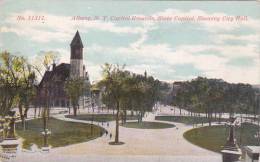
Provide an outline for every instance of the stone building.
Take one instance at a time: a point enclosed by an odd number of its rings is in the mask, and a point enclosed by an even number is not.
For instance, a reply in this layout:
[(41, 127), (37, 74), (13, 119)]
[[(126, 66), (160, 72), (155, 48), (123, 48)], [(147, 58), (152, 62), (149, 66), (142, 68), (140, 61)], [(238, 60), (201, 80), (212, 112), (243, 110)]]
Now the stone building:
[[(65, 87), (65, 81), (70, 78), (82, 78), (85, 80), (86, 84), (90, 84), (89, 79), (88, 73), (86, 70), (85, 66), (83, 64), (83, 49), (84, 47), (80, 36), (78, 31), (77, 31), (70, 45), (71, 51), (70, 60), (70, 64), (66, 63), (62, 63), (56, 66), (56, 64), (53, 64), (53, 66), (50, 71), (46, 71), (41, 81), (38, 86), (36, 102), (38, 107), (39, 106), (44, 106), (47, 104), (51, 107), (69, 107), (70, 105), (70, 101), (67, 95), (66, 95), (64, 87)], [(91, 92), (86, 92), (81, 98), (79, 102), (79, 104), (84, 106), (85, 102), (85, 100), (89, 94)]]

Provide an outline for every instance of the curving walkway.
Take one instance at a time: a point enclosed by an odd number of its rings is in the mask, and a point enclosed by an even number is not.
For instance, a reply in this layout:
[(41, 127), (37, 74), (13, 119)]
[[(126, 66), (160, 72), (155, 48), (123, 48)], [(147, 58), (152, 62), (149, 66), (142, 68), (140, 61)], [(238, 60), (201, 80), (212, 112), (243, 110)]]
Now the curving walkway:
[[(184, 124), (178, 123), (173, 123), (176, 125), (176, 128), (159, 129), (139, 129), (120, 127), (120, 140), (126, 143), (120, 146), (114, 146), (108, 145), (108, 142), (112, 141), (114, 137), (115, 122), (110, 122), (110, 127), (102, 126), (114, 135), (111, 141), (105, 134), (103, 137), (84, 143), (77, 144), (69, 146), (62, 148), (58, 148), (52, 151), (56, 152), (74, 155), (86, 154), (91, 155), (184, 155), (203, 156), (207, 155), (218, 156), (219, 154), (200, 148), (190, 143), (183, 138), (183, 133), (188, 130), (192, 128), (192, 126), (188, 126)], [(92, 123), (89, 121), (85, 121), (73, 119), (66, 118), (60, 115), (54, 117), (58, 119), (75, 122), (88, 123)], [(159, 122), (154, 120), (155, 115), (150, 113), (143, 121), (150, 121)], [(172, 123), (174, 122), (163, 122), (166, 123)], [(95, 121), (94, 124), (98, 124)]]
[[(140, 129), (120, 127), (120, 140), (126, 143), (123, 145), (114, 146), (107, 144), (114, 139), (115, 121), (109, 123), (109, 127), (107, 127), (105, 122), (104, 126), (98, 124), (113, 134), (111, 141), (109, 136), (103, 135), (102, 137), (86, 142), (58, 148), (52, 149), (50, 153), (45, 154), (40, 152), (36, 153), (20, 153), (16, 160), (19, 162), (24, 162), (28, 157), (32, 162), (45, 161), (54, 161), (52, 162), (61, 161), (68, 162), (77, 160), (77, 162), (101, 162), (106, 161), (110, 162), (123, 161), (132, 161), (139, 162), (137, 161), (152, 162), (166, 161), (186, 162), (191, 161), (200, 162), (207, 161), (216, 162), (221, 161), (221, 155), (217, 153), (201, 148), (190, 143), (183, 138), (183, 133), (193, 127), (184, 124), (171, 122), (163, 122), (177, 125), (173, 128), (159, 129)], [(67, 118), (62, 115), (55, 115), (54, 117), (61, 120), (84, 123), (92, 123), (89, 121), (85, 121)], [(154, 120), (155, 114), (150, 113), (143, 121), (150, 121), (159, 122)], [(93, 123), (97, 125), (97, 121)]]

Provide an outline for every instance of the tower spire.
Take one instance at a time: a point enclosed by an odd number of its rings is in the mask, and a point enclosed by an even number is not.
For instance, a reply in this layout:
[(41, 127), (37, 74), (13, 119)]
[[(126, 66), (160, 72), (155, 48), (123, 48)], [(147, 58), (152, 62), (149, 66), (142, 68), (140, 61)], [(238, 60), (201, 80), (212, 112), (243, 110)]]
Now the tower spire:
[(71, 42), (70, 46), (72, 47), (75, 46), (73, 47), (78, 47), (83, 48), (84, 47), (79, 33), (78, 30), (77, 31), (72, 41)]
[(80, 36), (78, 31), (77, 31), (72, 41), (71, 42), (70, 46), (71, 50), (70, 67), (70, 77), (75, 78), (82, 77), (84, 76), (83, 61), (83, 44)]

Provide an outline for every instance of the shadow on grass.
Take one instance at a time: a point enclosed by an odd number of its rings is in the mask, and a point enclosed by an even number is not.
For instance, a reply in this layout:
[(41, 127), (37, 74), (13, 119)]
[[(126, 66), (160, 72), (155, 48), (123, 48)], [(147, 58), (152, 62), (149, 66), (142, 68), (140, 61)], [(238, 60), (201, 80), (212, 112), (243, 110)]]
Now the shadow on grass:
[(175, 127), (175, 125), (166, 123), (156, 122), (150, 122), (144, 121), (142, 122), (128, 122), (122, 125), (121, 126), (129, 128), (145, 129), (160, 129), (171, 128)]
[[(190, 116), (157, 116), (156, 115), (155, 120), (162, 121), (174, 122), (181, 123), (188, 125), (198, 124), (207, 123), (209, 122), (208, 118), (204, 117)], [(219, 118), (221, 119), (216, 118), (212, 118), (211, 121), (212, 122), (226, 122), (228, 119)]]
[[(116, 120), (116, 115), (110, 114), (82, 114), (75, 116), (71, 115), (67, 115), (64, 117), (69, 118), (80, 120), (88, 121), (92, 121), (92, 120), (96, 122), (108, 122)], [(138, 116), (134, 115), (135, 116), (127, 115), (127, 120), (137, 120), (138, 118)]]

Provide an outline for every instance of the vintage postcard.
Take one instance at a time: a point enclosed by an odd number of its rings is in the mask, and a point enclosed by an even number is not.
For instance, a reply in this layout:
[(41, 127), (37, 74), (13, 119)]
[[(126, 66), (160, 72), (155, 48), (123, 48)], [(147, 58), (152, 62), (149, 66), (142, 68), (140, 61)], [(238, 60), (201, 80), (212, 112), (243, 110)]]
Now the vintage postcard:
[(45, 0), (0, 0), (0, 162), (200, 162), (258, 162), (260, 151), (260, 48), (260, 1), (123, 1)]

